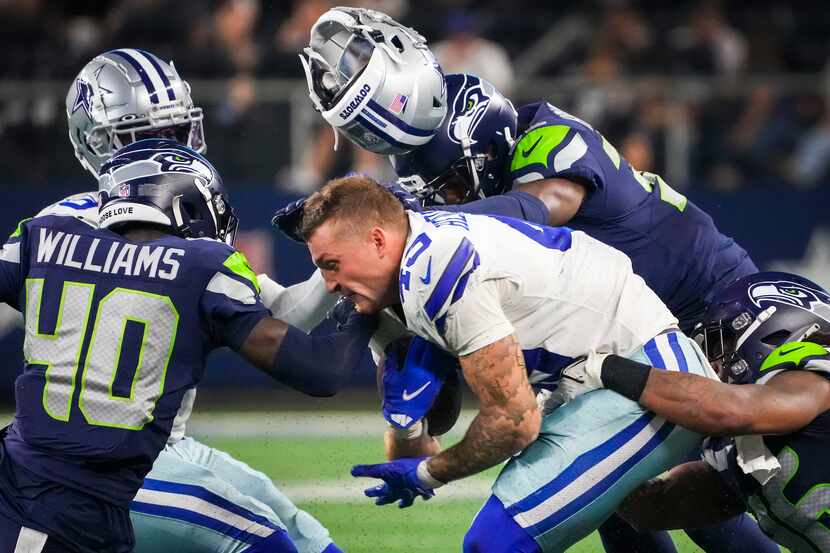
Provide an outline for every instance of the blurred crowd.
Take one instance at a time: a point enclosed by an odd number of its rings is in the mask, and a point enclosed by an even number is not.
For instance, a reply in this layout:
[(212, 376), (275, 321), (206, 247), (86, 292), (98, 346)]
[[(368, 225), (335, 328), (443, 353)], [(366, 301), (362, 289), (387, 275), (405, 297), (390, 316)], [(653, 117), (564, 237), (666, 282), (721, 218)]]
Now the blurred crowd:
[(5, 184), (28, 184), (83, 177), (66, 139), (62, 100), (54, 92), (16, 97), (1, 89), (12, 82), (55, 81), (68, 87), (78, 70), (96, 53), (115, 47), (139, 47), (173, 61), (186, 81), (221, 80), (220, 93), (203, 94), (194, 86), (194, 99), (205, 108), (209, 155), (225, 173), (240, 182), (274, 181), (297, 190), (310, 190), (330, 175), (350, 169), (382, 173), (389, 171), (387, 163), (346, 146), (333, 155), (331, 129), (315, 127), (299, 153), (290, 151), (293, 118), (285, 101), (269, 101), (262, 79), (303, 79), (296, 53), (307, 43), (310, 26), (329, 7), (344, 3), (379, 9), (425, 34), (445, 72), (474, 72), (491, 81), (517, 103), (545, 98), (594, 124), (639, 169), (670, 174), (680, 188), (694, 184), (727, 190), (750, 186), (817, 187), (830, 181), (830, 88), (824, 77), (830, 53), (830, 13), (824, 2), (788, 2), (781, 0), (731, 1), (564, 1), (366, 0), (335, 2), (324, 0), (77, 0), (59, 3), (42, 0), (0, 0), (0, 160)]

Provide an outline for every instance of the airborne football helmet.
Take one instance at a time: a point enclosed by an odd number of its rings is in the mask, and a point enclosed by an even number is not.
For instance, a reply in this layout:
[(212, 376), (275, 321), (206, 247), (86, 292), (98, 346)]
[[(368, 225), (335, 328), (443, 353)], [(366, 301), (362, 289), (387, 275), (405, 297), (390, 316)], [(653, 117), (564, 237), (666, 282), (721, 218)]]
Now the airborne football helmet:
[(235, 236), (238, 220), (230, 204), (219, 174), (209, 161), (198, 153), (172, 140), (148, 139), (135, 142), (115, 153), (101, 168), (99, 184), (101, 197), (99, 217), (99, 226), (116, 230), (132, 223), (141, 223), (159, 226), (176, 235), (188, 238), (215, 238), (232, 246)]
[(72, 83), (66, 98), (66, 108), (70, 139), (76, 156), (84, 168), (97, 178), (100, 167), (117, 150), (133, 142), (146, 138), (166, 138), (175, 140), (198, 152), (204, 152), (206, 147), (202, 125), (202, 109), (193, 105), (188, 83), (181, 79), (172, 63), (168, 64), (149, 52), (136, 49), (117, 49), (98, 55), (83, 68)]
[(763, 382), (774, 373), (764, 373), (761, 366), (766, 357), (775, 349), (785, 343), (804, 340), (816, 332), (827, 334), (830, 330), (830, 294), (817, 284), (797, 275), (780, 272), (762, 272), (739, 279), (714, 297), (706, 311), (702, 325), (698, 328), (695, 340), (701, 345), (710, 362), (721, 362), (720, 377), (730, 383)]
[(384, 14), (373, 10), (342, 7), (336, 7), (323, 14), (312, 27), (309, 46), (304, 49), (300, 57), (306, 76), (310, 97), (314, 106), (334, 129), (362, 148), (380, 154), (402, 153), (424, 144), (432, 138), (446, 111), (446, 96), (441, 68), (426, 45), (425, 39), (413, 29), (400, 24)]
[(450, 187), (460, 190), (461, 203), (506, 192), (502, 182), (502, 175), (517, 129), (517, 114), (511, 102), (488, 82), (474, 75), (464, 74), (446, 75), (448, 113), (433, 139), (410, 153), (395, 156), (393, 161), (400, 185), (428, 205), (445, 202), (444, 196)]

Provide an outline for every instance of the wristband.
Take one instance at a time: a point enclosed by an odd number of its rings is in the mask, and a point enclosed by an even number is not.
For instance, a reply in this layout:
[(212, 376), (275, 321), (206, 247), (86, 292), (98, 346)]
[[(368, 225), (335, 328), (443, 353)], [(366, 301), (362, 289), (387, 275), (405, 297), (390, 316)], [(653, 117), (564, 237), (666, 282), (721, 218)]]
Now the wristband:
[(646, 386), (651, 367), (647, 365), (611, 353), (604, 359), (601, 368), (601, 379), (604, 387), (614, 391), (633, 401), (638, 401)]
[(428, 457), (418, 464), (416, 472), (419, 480), (429, 489), (434, 489), (445, 485), (445, 483), (435, 478), (428, 470), (428, 462), (430, 458)]

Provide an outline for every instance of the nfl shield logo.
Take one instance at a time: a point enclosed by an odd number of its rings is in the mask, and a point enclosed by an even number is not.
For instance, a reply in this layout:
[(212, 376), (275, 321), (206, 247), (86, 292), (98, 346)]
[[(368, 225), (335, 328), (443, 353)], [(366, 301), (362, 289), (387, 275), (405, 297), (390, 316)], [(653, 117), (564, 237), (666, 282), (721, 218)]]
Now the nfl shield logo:
[(124, 198), (129, 196), (130, 194), (130, 185), (127, 183), (122, 183), (119, 185), (118, 196)]

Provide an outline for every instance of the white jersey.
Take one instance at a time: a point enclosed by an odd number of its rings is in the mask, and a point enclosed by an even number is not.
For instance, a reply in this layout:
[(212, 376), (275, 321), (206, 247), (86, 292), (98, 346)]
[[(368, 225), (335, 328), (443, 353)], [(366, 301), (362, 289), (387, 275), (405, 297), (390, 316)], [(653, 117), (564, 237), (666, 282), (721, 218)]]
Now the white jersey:
[(631, 261), (625, 254), (580, 232), (561, 227), (542, 227), (513, 218), (440, 212), (408, 213), (410, 229), (399, 276), (401, 298), (408, 328), (453, 355), (464, 356), (511, 334), (516, 334), (524, 352), (532, 383), (542, 386), (556, 382), (561, 369), (577, 357), (594, 350), (628, 356), (661, 332), (676, 325), (677, 320), (658, 297), (632, 269)]

